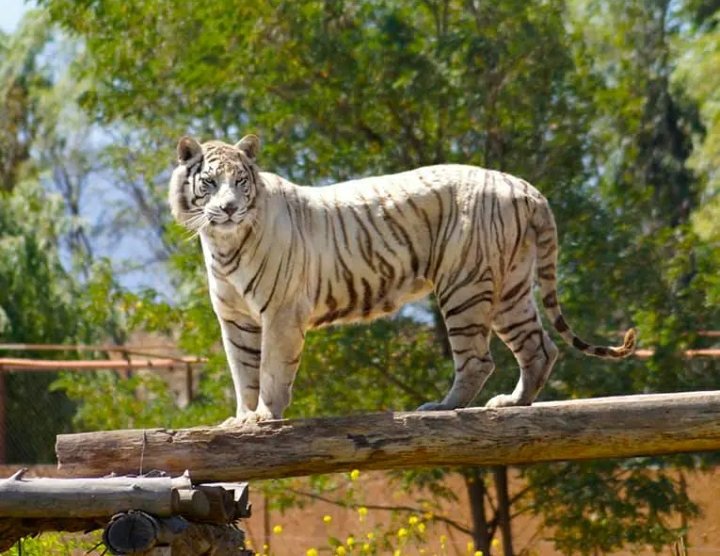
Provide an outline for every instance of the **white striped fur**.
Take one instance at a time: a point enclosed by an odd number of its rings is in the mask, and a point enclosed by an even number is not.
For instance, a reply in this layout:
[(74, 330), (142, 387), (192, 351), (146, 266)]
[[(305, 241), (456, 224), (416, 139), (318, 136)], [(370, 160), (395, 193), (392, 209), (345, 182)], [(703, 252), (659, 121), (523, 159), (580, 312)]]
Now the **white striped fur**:
[(531, 404), (551, 372), (558, 350), (542, 327), (531, 289), (536, 275), (546, 313), (563, 339), (584, 353), (605, 358), (627, 357), (635, 348), (635, 331), (629, 330), (621, 347), (590, 346), (572, 333), (561, 313), (556, 294), (557, 235), (554, 220), (546, 199), (527, 182), (504, 173), (464, 165), (440, 165), (322, 187), (300, 187), (274, 174), (258, 171), (255, 161), (260, 141), (249, 135), (234, 146), (213, 140), (202, 145), (187, 136), (178, 143), (179, 164), (171, 177), (169, 199), (175, 218), (200, 237), (207, 270), (212, 304), (221, 324), (222, 336), (238, 399), (237, 414), (225, 423), (281, 418), (289, 402), (306, 330), (329, 324), (371, 319), (394, 312), (404, 304), (434, 291), (445, 320), (456, 369), (453, 386), (442, 402), (425, 404), (420, 409), (448, 409), (464, 407), (474, 399), (495, 367), (488, 349), (491, 330), (511, 348), (520, 366), (520, 379), (512, 394), (496, 396), (487, 404), (496, 407)]

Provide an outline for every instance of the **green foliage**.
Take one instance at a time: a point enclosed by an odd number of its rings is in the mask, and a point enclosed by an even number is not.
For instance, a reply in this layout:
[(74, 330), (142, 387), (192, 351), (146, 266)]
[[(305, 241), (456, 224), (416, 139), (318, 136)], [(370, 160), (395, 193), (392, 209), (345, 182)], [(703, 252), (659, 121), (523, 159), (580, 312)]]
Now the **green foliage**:
[(533, 489), (528, 503), (534, 512), (543, 515), (544, 526), (553, 528), (553, 540), (558, 550), (565, 554), (592, 554), (614, 552), (628, 545), (647, 544), (658, 552), (676, 542), (685, 532), (682, 526), (672, 526), (676, 514), (690, 517), (698, 515), (698, 509), (689, 499), (684, 489), (678, 489), (678, 471), (655, 465), (652, 460), (634, 459), (619, 463), (612, 460), (582, 463), (568, 463), (530, 467), (524, 470), (526, 478), (542, 488)]
[[(12, 193), (1, 194), (0, 202), (0, 342), (63, 343), (84, 336), (84, 328), (72, 304), (75, 285), (63, 269), (53, 240), (56, 229), (53, 223), (58, 215), (58, 200), (45, 195), (37, 185), (30, 182), (17, 184)], [(73, 407), (63, 394), (50, 392), (48, 388), (54, 377), (51, 373), (15, 373), (5, 375), (8, 420), (7, 441), (8, 460), (12, 462), (53, 462), (54, 434), (67, 431)], [(52, 407), (54, 414), (46, 410)]]
[[(566, 349), (543, 396), (553, 398), (717, 387), (717, 362), (681, 360), (681, 350), (702, 343), (692, 332), (718, 327), (717, 176), (716, 22), (714, 1), (574, 0), (480, 2), (385, 0), (336, 3), (314, 0), (243, 3), (221, 1), (205, 3), (40, 0), (52, 20), (84, 43), (73, 68), (83, 86), (82, 105), (90, 116), (123, 137), (105, 150), (103, 160), (114, 170), (118, 189), (133, 183), (132, 192), (168, 254), (174, 289), (172, 304), (149, 291), (130, 295), (119, 290), (108, 266), (94, 265), (85, 295), (66, 301), (84, 317), (77, 330), (101, 331), (119, 342), (134, 328), (173, 333), (185, 351), (211, 358), (192, 404), (180, 412), (158, 379), (140, 374), (121, 382), (109, 374), (64, 376), (56, 386), (80, 404), (76, 424), (85, 428), (216, 423), (231, 414), (233, 401), (197, 244), (168, 222), (162, 199), (175, 140), (183, 133), (234, 140), (247, 131), (259, 132), (264, 141), (260, 165), (300, 182), (318, 183), (451, 160), (503, 169), (534, 182), (552, 201), (561, 232), (560, 296), (569, 321), (579, 333), (599, 342), (634, 322), (644, 346), (656, 349), (650, 362), (627, 361), (615, 365), (587, 360)], [(332, 329), (309, 334), (290, 416), (330, 415), (358, 411), (411, 408), (443, 394), (453, 374), (435, 329), (422, 308), (370, 326)], [(532, 468), (526, 475), (533, 489), (529, 507), (554, 528), (557, 547), (566, 552), (593, 552), (649, 544), (657, 548), (680, 534), (666, 522), (669, 514), (693, 515), (678, 478), (645, 460)], [(498, 370), (480, 399), (512, 388), (516, 365), (505, 349), (495, 347)], [(29, 308), (37, 293), (17, 275), (8, 285)], [(433, 485), (444, 471), (438, 470), (406, 475), (413, 485)], [(266, 485), (280, 507), (291, 501), (281, 496), (287, 482)], [(57, 291), (74, 292), (67, 277), (45, 270), (45, 279), (68, 285)], [(318, 478), (317, 493), (334, 488), (331, 480)], [(134, 222), (137, 212), (124, 212), (119, 221)], [(29, 323), (44, 323), (40, 308)], [(691, 466), (695, 460), (687, 457), (674, 462)]]
[[(48, 153), (63, 151), (65, 138), (56, 133), (61, 118), (51, 101), (55, 87), (53, 69), (43, 55), (52, 41), (46, 12), (30, 11), (14, 36), (0, 36), (0, 204), (0, 342), (67, 344), (91, 341), (107, 331), (113, 318), (108, 309), (108, 297), (92, 298), (99, 282), (111, 280), (107, 273), (103, 277), (101, 265), (87, 274), (83, 284), (67, 267), (68, 254), (61, 242), (75, 226), (68, 216), (65, 200), (59, 195), (49, 192), (45, 182), (53, 164)], [(7, 453), (9, 462), (32, 463), (54, 461), (53, 445), (55, 433), (68, 432), (74, 407), (65, 394), (48, 388), (57, 375), (53, 373), (9, 373), (4, 376), (7, 393)], [(75, 160), (64, 160), (65, 172), (71, 172)], [(69, 353), (57, 352), (57, 358), (72, 357)], [(15, 353), (19, 356), (36, 356), (36, 353)]]
[(368, 326), (339, 327), (315, 332), (308, 335), (295, 390), (296, 399), (289, 410), (293, 416), (334, 415), (381, 410), (412, 410), (427, 401), (441, 399), (449, 386), (452, 375), (452, 362), (443, 356), (432, 330), (406, 317), (400, 317), (376, 322)]
[(36, 537), (27, 537), (8, 551), (1, 553), (5, 556), (69, 556), (80, 553), (85, 554), (89, 554), (100, 545), (100, 541), (101, 533), (98, 531), (96, 532), (79, 536), (75, 534), (59, 533), (44, 533)]

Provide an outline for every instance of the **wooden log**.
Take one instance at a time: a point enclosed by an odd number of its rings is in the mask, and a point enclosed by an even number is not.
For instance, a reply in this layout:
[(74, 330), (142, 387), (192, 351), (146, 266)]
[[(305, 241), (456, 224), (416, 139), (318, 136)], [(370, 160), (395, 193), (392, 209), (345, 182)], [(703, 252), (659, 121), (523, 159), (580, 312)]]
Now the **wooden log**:
[(145, 512), (161, 518), (179, 515), (191, 520), (220, 524), (225, 524), (250, 515), (247, 483), (241, 483), (193, 486), (187, 472), (178, 478), (162, 477), (112, 477), (95, 479), (45, 478), (23, 479), (23, 469), (7, 479), (0, 481), (0, 518), (21, 518), (27, 521), (35, 519), (71, 519), (107, 518), (130, 509)]
[(222, 526), (207, 524), (191, 523), (177, 517), (159, 519), (142, 512), (128, 512), (114, 517), (104, 530), (103, 541), (113, 554), (130, 554), (150, 556), (166, 553), (175, 556), (194, 556), (200, 554), (231, 554), (239, 556), (251, 556), (255, 553), (245, 549), (245, 535), (242, 530), (228, 525)]
[[(131, 509), (137, 509), (159, 516), (170, 516), (177, 512), (180, 505), (178, 489), (190, 490), (192, 485), (187, 474), (177, 478), (163, 477), (154, 478), (138, 477), (121, 477), (86, 479), (39, 478), (35, 479), (22, 479), (22, 471), (0, 482), (0, 517), (35, 518), (50, 519), (54, 518), (75, 519), (104, 517), (108, 518), (117, 513)], [(206, 500), (205, 507), (209, 506)]]
[(172, 540), (188, 528), (188, 522), (179, 517), (159, 518), (141, 511), (132, 510), (127, 512), (115, 515), (105, 528), (103, 534), (103, 542), (113, 554), (132, 554), (149, 551), (157, 546), (168, 546)]
[(149, 429), (58, 435), (56, 447), (60, 473), (70, 476), (98, 476), (112, 471), (119, 474), (137, 472), (138, 467), (161, 469), (169, 473), (190, 469), (193, 481), (234, 481), (295, 476), (362, 469), (381, 469), (467, 465), (480, 466), (666, 454), (720, 449), (720, 391), (642, 395), (540, 403), (527, 407), (495, 409), (479, 408), (432, 412), (382, 413), (335, 418), (270, 421), (232, 429), (203, 427), (181, 430)]

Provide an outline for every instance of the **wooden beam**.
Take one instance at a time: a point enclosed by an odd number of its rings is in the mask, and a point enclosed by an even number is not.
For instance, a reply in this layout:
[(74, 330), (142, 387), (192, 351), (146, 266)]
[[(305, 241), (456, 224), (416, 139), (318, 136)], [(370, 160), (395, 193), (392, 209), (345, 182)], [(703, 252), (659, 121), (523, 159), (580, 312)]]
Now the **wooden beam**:
[(189, 519), (222, 524), (249, 515), (247, 483), (231, 483), (193, 485), (187, 471), (180, 477), (112, 477), (83, 479), (63, 478), (23, 478), (25, 470), (21, 469), (9, 478), (0, 481), (0, 518), (45, 519), (76, 519), (109, 518), (115, 514), (129, 510), (143, 511), (158, 517), (182, 516)]
[(169, 516), (179, 512), (178, 490), (187, 490), (191, 492), (192, 484), (187, 474), (178, 478), (162, 477), (155, 478), (135, 477), (121, 477), (86, 479), (40, 478), (32, 479), (24, 479), (22, 470), (9, 478), (0, 481), (0, 517), (28, 518), (83, 518), (110, 517), (116, 513), (130, 509), (137, 509), (160, 516)]
[(379, 413), (346, 417), (272, 421), (231, 429), (203, 427), (181, 430), (149, 429), (58, 435), (56, 447), (60, 473), (69, 476), (100, 476), (112, 471), (119, 474), (136, 473), (140, 467), (176, 473), (189, 468), (193, 481), (234, 481), (295, 476), (363, 469), (381, 469), (469, 465), (480, 466), (623, 457), (715, 450), (720, 449), (720, 391), (671, 394), (641, 395), (541, 403), (528, 407), (496, 409), (476, 408), (452, 411), (395, 413)]
[[(704, 348), (700, 349), (689, 349), (682, 352), (683, 359), (689, 359), (706, 358), (715, 359), (720, 358), (720, 349), (710, 348)], [(650, 358), (654, 355), (655, 351), (654, 349), (636, 349), (633, 356), (639, 359), (645, 360)]]
[(0, 358), (0, 371), (27, 371), (31, 372), (68, 371), (122, 370), (147, 369), (185, 369), (190, 365), (206, 363), (205, 359), (194, 357), (183, 357), (171, 358), (165, 357), (163, 358), (135, 359), (128, 360), (122, 359), (90, 360), (54, 360), (7, 358)]

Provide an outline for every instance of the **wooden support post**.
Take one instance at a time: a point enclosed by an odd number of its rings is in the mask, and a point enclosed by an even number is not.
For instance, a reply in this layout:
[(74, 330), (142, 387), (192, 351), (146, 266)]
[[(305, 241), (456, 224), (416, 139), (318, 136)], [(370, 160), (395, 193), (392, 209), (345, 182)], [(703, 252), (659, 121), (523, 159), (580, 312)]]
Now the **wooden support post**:
[(6, 463), (7, 459), (7, 399), (5, 380), (5, 373), (0, 365), (0, 464)]
[(232, 481), (305, 475), (362, 469), (380, 469), (467, 465), (484, 466), (666, 454), (720, 449), (720, 391), (673, 394), (641, 395), (541, 403), (528, 407), (496, 409), (477, 408), (451, 411), (372, 414), (346, 417), (253, 423), (240, 428), (215, 428), (127, 430), (58, 435), (56, 446), (60, 472), (69, 476), (98, 476), (113, 471), (121, 475), (136, 470), (141, 460), (145, 468), (161, 469), (171, 474), (191, 468), (194, 481)]
[(186, 397), (185, 402), (188, 406), (192, 402), (193, 398), (193, 390), (194, 384), (193, 369), (192, 365), (188, 364), (185, 371), (185, 391)]

